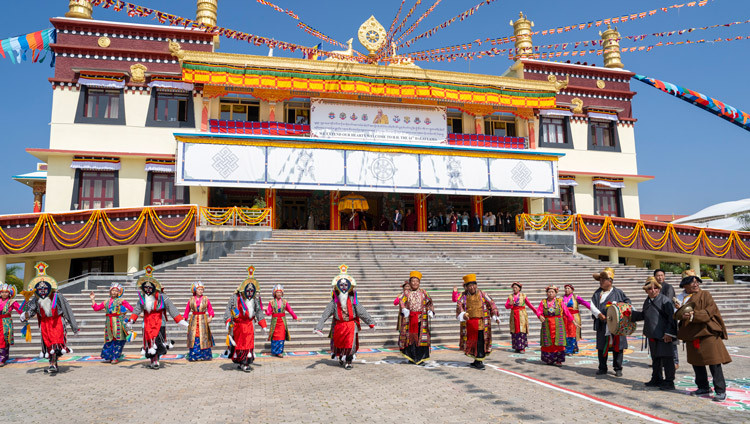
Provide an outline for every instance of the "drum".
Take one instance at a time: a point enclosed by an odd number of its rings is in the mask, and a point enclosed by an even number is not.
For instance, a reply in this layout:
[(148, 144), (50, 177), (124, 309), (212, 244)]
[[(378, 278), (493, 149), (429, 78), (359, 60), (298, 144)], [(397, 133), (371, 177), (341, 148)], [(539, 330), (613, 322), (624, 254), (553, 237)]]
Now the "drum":
[(611, 334), (621, 336), (629, 336), (636, 330), (636, 323), (631, 321), (630, 319), (632, 311), (632, 305), (622, 302), (620, 303), (613, 304), (607, 308), (607, 324)]

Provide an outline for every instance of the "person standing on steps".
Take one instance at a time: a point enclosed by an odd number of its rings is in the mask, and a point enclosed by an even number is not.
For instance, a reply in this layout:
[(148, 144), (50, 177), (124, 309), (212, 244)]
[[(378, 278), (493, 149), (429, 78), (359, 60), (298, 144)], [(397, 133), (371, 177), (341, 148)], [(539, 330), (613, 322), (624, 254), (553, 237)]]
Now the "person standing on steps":
[(48, 358), (50, 366), (44, 373), (56, 374), (58, 370), (58, 358), (66, 353), (72, 353), (72, 349), (67, 346), (67, 334), (65, 323), (69, 324), (75, 335), (80, 331), (69, 303), (65, 297), (57, 291), (57, 281), (46, 273), (48, 266), (45, 262), (37, 262), (36, 267), (36, 276), (28, 283), (26, 291), (33, 292), (32, 297), (24, 305), (20, 319), (24, 323), (37, 315), (41, 334), (42, 348), (41, 355)]
[(126, 312), (132, 312), (133, 308), (126, 300), (122, 299), (124, 291), (120, 283), (112, 282), (110, 288), (110, 298), (105, 302), (97, 304), (95, 298), (95, 293), (92, 291), (89, 296), (91, 301), (93, 310), (98, 311), (105, 310), (106, 315), (105, 324), (105, 343), (102, 348), (100, 356), (105, 363), (117, 364), (120, 360), (122, 356), (122, 351), (130, 333), (125, 326)]
[(509, 295), (504, 308), (511, 310), (509, 322), (512, 345), (512, 349), (517, 353), (525, 353), (525, 350), (528, 346), (528, 315), (526, 309), (527, 305), (533, 311), (537, 311), (522, 291), (522, 284), (518, 282), (513, 282), (511, 286), (513, 293)]
[(347, 273), (348, 267), (344, 265), (340, 265), (340, 273), (332, 281), (333, 290), (331, 299), (323, 313), (313, 332), (323, 337), (322, 329), (328, 318), (333, 317), (333, 325), (328, 337), (332, 339), (332, 357), (338, 357), (340, 363), (347, 371), (352, 369), (352, 362), (359, 346), (358, 336), (361, 329), (360, 321), (364, 321), (371, 329), (375, 329), (375, 322), (364, 307), (358, 302), (356, 290), (356, 280)]
[(186, 321), (190, 318), (189, 323), (187, 337), (187, 346), (189, 351), (186, 357), (188, 361), (207, 361), (213, 359), (211, 349), (214, 345), (214, 339), (209, 324), (213, 319), (215, 314), (208, 296), (204, 296), (205, 285), (200, 281), (196, 281), (192, 286), (191, 291), (193, 295), (189, 300), (184, 313), (184, 317)]
[(613, 367), (616, 377), (622, 377), (623, 350), (627, 349), (627, 337), (612, 335), (607, 324), (606, 309), (608, 306), (623, 302), (630, 304), (630, 299), (625, 295), (623, 291), (613, 286), (614, 269), (609, 267), (603, 271), (593, 275), (594, 279), (600, 282), (600, 288), (596, 290), (592, 297), (591, 306), (592, 317), (594, 318), (594, 331), (596, 331), (596, 345), (599, 363), (597, 375), (603, 375), (607, 373), (607, 366), (608, 352), (613, 351)]
[(295, 321), (298, 318), (287, 301), (284, 297), (284, 287), (280, 284), (275, 284), (272, 290), (272, 299), (267, 306), (266, 315), (272, 315), (270, 328), (271, 330), (268, 338), (271, 342), (271, 354), (282, 359), (284, 355), (284, 347), (285, 341), (290, 341), (290, 338), (286, 316), (287, 311)]
[(180, 325), (188, 328), (188, 324), (164, 291), (160, 283), (152, 276), (153, 268), (150, 264), (144, 268), (145, 274), (136, 281), (136, 287), (139, 291), (139, 300), (134, 308), (127, 324), (128, 330), (132, 331), (132, 326), (137, 320), (139, 315), (143, 312), (143, 355), (150, 360), (149, 368), (156, 369), (160, 368), (159, 360), (173, 345), (173, 341), (167, 341), (166, 322), (167, 312)]
[(429, 319), (434, 318), (434, 306), (431, 298), (425, 290), (420, 288), (422, 274), (418, 271), (412, 271), (403, 295), (400, 299), (399, 304), (403, 318), (399, 320), (399, 348), (403, 356), (412, 363), (421, 365), (430, 358), (431, 338)]
[(464, 291), (458, 298), (456, 311), (457, 319), (460, 323), (460, 340), (459, 347), (465, 354), (474, 360), (469, 366), (481, 370), (485, 368), (484, 361), (491, 352), (492, 341), (491, 332), (491, 319), (499, 323), (499, 313), (495, 303), (490, 296), (478, 289), (476, 275), (468, 274), (463, 277), (464, 285)]
[(255, 360), (254, 349), (255, 336), (254, 323), (258, 323), (265, 333), (267, 325), (263, 315), (262, 304), (259, 293), (259, 283), (254, 277), (255, 266), (251, 266), (247, 268), (248, 276), (237, 288), (227, 303), (223, 318), (226, 325), (230, 345), (228, 356), (243, 372), (252, 372), (251, 365)]

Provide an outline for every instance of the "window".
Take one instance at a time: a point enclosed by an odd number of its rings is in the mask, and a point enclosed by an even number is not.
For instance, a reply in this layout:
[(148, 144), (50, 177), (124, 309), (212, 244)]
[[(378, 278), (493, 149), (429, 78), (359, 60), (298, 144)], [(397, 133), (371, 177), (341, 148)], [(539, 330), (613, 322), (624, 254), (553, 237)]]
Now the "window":
[(187, 93), (165, 92), (158, 90), (155, 97), (155, 105), (153, 113), (153, 121), (176, 122), (186, 122), (187, 118), (188, 104), (189, 98)]
[(505, 121), (501, 120), (499, 116), (489, 116), (485, 121), (485, 135), (500, 136), (516, 136), (515, 126), (515, 122)]
[(548, 213), (557, 214), (562, 214), (565, 206), (573, 213), (575, 213), (574, 196), (574, 191), (573, 187), (569, 186), (560, 186), (560, 197), (552, 199), (547, 199), (546, 210)]
[(293, 101), (285, 103), (285, 108), (286, 122), (294, 124), (301, 124), (305, 125), (309, 124), (310, 112), (310, 105), (309, 101)]
[(185, 187), (178, 187), (174, 185), (174, 173), (167, 173), (149, 172), (150, 184), (150, 205), (164, 205), (185, 204)]
[(589, 141), (588, 145), (590, 150), (620, 151), (617, 141), (617, 137), (615, 127), (615, 123), (610, 121), (606, 121), (590, 120), (589, 125)]
[(115, 172), (109, 171), (81, 171), (80, 176), (77, 210), (87, 209), (110, 208), (115, 207), (115, 182), (116, 184)]
[(615, 217), (621, 217), (621, 194), (620, 189), (608, 188), (602, 188), (595, 186), (594, 190), (595, 212), (596, 215)]
[(83, 86), (81, 90), (75, 121), (77, 123), (110, 124), (116, 124), (121, 125), (125, 124), (125, 117), (122, 90), (116, 89), (106, 89)]
[(222, 99), (220, 103), (220, 119), (224, 120), (247, 121), (257, 122), (260, 121), (260, 105), (259, 101), (251, 99), (233, 99)]
[(447, 132), (450, 133), (460, 134), (464, 133), (463, 128), (462, 113), (460, 112), (448, 111), (447, 116)]
[(563, 148), (573, 148), (572, 137), (570, 130), (570, 122), (568, 117), (541, 116), (539, 123), (539, 143), (540, 147)]

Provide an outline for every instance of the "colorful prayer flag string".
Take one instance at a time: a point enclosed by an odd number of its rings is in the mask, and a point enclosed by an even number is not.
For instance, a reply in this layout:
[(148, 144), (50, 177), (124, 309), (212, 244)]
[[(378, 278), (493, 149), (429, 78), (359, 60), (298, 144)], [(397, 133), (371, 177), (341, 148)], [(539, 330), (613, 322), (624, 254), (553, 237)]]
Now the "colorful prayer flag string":
[(703, 94), (668, 82), (659, 80), (641, 75), (635, 75), (633, 78), (656, 88), (666, 93), (671, 94), (683, 100), (724, 119), (746, 130), (750, 131), (750, 115), (718, 100), (707, 96)]
[(399, 45), (399, 47), (408, 47), (414, 42), (422, 38), (426, 37), (428, 38), (441, 29), (445, 28), (449, 26), (457, 20), (463, 21), (465, 19), (469, 16), (473, 15), (481, 6), (494, 2), (496, 0), (484, 0), (479, 3), (473, 7), (448, 20), (417, 36)]
[[(23, 35), (0, 40), (0, 54), (4, 58), (9, 58), (13, 64), (16, 64), (28, 60), (27, 53), (31, 50), (31, 61), (35, 63), (38, 62), (42, 63), (46, 57), (48, 51), (50, 51), (50, 45), (55, 42), (57, 32), (53, 29), (46, 29)], [(52, 54), (51, 66), (54, 66), (54, 54)], [(40, 58), (41, 51), (45, 52), (44, 56)]]

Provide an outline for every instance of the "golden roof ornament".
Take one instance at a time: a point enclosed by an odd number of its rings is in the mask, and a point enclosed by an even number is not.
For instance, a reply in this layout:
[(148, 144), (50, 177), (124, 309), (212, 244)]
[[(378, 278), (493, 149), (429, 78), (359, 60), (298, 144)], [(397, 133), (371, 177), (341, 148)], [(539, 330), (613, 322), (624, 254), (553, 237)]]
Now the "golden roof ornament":
[(217, 18), (218, 0), (197, 0), (196, 22), (201, 23), (208, 26), (217, 26)]
[(147, 67), (145, 65), (138, 63), (130, 66), (130, 72), (131, 74), (130, 81), (136, 83), (144, 83), (146, 79), (145, 76), (145, 72), (147, 71)]
[(90, 0), (69, 0), (69, 11), (65, 15), (65, 17), (85, 19), (92, 19), (92, 14), (93, 8)]
[(518, 60), (520, 58), (525, 58), (533, 56), (532, 32), (530, 28), (534, 27), (534, 22), (527, 19), (521, 11), (519, 14), (519, 19), (514, 22), (511, 19), (510, 24), (514, 28), (515, 46), (515, 51), (514, 60)]
[(385, 45), (387, 33), (383, 26), (372, 16), (364, 22), (360, 27), (358, 31), (358, 39), (363, 46), (367, 49), (371, 58), (376, 56), (378, 51)]
[(607, 24), (608, 29), (603, 32), (598, 32), (602, 39), (603, 54), (604, 60), (604, 67), (609, 68), (624, 68), (622, 61), (621, 63), (620, 44), (621, 36), (616, 27), (612, 29), (611, 25)]

